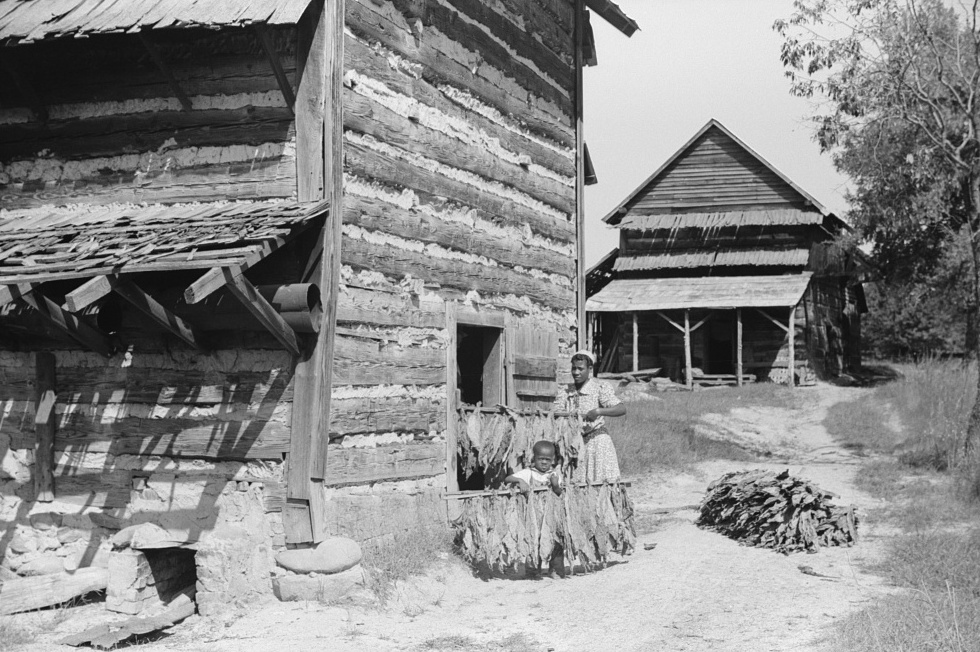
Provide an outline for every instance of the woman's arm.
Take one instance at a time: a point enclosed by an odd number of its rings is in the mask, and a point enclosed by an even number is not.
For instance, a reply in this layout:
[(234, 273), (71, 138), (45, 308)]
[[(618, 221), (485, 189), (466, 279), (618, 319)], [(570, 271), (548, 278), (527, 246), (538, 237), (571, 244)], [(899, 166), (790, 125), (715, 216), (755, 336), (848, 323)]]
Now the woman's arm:
[(619, 403), (615, 405), (607, 407), (600, 407), (592, 409), (585, 416), (586, 421), (592, 421), (600, 416), (607, 417), (615, 417), (624, 416), (626, 413), (626, 407), (624, 403)]

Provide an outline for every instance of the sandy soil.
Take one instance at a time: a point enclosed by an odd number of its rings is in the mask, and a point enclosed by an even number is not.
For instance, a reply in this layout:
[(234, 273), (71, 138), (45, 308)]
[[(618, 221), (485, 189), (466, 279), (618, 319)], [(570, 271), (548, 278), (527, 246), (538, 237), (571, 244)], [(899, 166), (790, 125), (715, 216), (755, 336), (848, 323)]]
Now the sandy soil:
[[(450, 650), (579, 651), (584, 650), (797, 651), (826, 649), (832, 623), (889, 589), (881, 580), (862, 571), (865, 562), (879, 556), (886, 534), (863, 522), (859, 546), (786, 556), (768, 550), (743, 547), (722, 536), (695, 528), (692, 506), (700, 500), (708, 483), (726, 472), (749, 468), (785, 469), (841, 496), (840, 500), (865, 512), (876, 503), (852, 485), (860, 460), (835, 445), (820, 424), (830, 406), (867, 390), (822, 385), (799, 390), (805, 406), (795, 411), (748, 407), (707, 421), (705, 427), (749, 434), (756, 441), (769, 442), (780, 459), (762, 463), (709, 462), (684, 475), (637, 478), (632, 489), (640, 524), (637, 552), (599, 572), (562, 579), (477, 579), (455, 563), (399, 587), (397, 598), (384, 610), (355, 606), (271, 602), (228, 614), (223, 620), (192, 618), (141, 650), (276, 651), (321, 648), (340, 652), (370, 650)], [(52, 629), (51, 637), (82, 629), (70, 619)], [(807, 565), (825, 578), (803, 574), (798, 567)], [(71, 649), (43, 644), (48, 649)]]

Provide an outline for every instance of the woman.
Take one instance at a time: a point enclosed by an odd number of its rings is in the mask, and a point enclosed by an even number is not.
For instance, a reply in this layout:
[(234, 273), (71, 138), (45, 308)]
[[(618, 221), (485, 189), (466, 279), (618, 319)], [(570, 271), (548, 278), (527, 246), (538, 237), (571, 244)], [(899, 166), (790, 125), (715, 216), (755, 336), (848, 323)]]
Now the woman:
[(595, 360), (593, 353), (583, 350), (575, 353), (571, 359), (571, 373), (574, 383), (560, 389), (554, 403), (554, 410), (579, 413), (583, 421), (584, 450), (580, 451), (574, 481), (591, 483), (614, 482), (620, 480), (620, 472), (614, 444), (605, 427), (604, 417), (618, 417), (626, 414), (626, 407), (616, 396), (611, 386), (600, 380), (592, 378), (592, 370)]

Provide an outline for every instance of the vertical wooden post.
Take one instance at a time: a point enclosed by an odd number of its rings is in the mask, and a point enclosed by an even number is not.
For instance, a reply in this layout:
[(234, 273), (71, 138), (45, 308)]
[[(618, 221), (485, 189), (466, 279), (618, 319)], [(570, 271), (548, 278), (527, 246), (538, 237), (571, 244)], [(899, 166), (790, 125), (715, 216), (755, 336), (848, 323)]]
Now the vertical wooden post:
[(740, 308), (736, 308), (737, 336), (737, 359), (736, 364), (737, 386), (741, 387), (743, 384), (743, 333), (742, 312)]
[(55, 412), (56, 396), (56, 372), (54, 355), (50, 352), (40, 351), (35, 354), (35, 455), (34, 464), (35, 494), (37, 502), (51, 502), (54, 498), (54, 443), (56, 420)]
[(304, 515), (308, 513), (313, 541), (327, 537), (327, 525), (320, 510), (310, 508), (319, 501), (325, 475), (329, 433), (334, 345), (340, 272), (340, 251), (343, 204), (343, 127), (342, 96), (343, 82), (344, 0), (315, 0), (307, 8), (298, 30), (297, 66), (299, 81), (296, 94), (297, 168), (297, 198), (304, 202), (330, 200), (329, 214), (303, 279), (311, 279), (320, 286), (323, 316), (315, 347), (308, 355), (297, 361), (294, 374), (294, 397), (287, 482), (287, 502), (291, 501), (293, 518), (286, 522), (286, 537), (289, 542), (308, 541)]
[(686, 380), (686, 385), (688, 389), (693, 389), (692, 357), (691, 348), (690, 309), (685, 309), (684, 314), (684, 346), (685, 350)]
[(632, 314), (632, 349), (633, 371), (635, 372), (639, 371), (639, 341), (638, 318), (638, 314), (634, 311)]
[(575, 106), (576, 170), (575, 193), (576, 229), (576, 306), (577, 328), (577, 349), (584, 349), (588, 346), (585, 331), (586, 310), (585, 259), (585, 200), (584, 169), (585, 165), (584, 150), (583, 106), (584, 93), (583, 88), (583, 63), (582, 49), (584, 38), (584, 0), (575, 0), (574, 47), (575, 77)]
[(788, 327), (789, 349), (788, 376), (788, 385), (791, 387), (795, 386), (795, 316), (796, 306), (791, 306), (789, 314)]
[[(446, 373), (446, 446), (445, 452), (446, 458), (446, 492), (454, 492), (459, 490), (457, 464), (457, 443), (458, 439), (457, 426), (457, 388), (458, 384), (457, 347), (457, 304), (453, 302), (445, 302), (445, 320), (447, 332)], [(459, 501), (447, 500), (447, 517), (451, 520), (459, 516), (461, 508)], [(510, 345), (505, 341), (505, 346)]]

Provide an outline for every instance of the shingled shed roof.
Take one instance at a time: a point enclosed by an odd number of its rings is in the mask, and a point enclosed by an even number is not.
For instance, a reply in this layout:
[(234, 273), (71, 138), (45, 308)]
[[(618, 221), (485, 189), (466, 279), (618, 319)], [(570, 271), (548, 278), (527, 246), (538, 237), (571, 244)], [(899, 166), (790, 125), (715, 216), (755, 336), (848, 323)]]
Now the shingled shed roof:
[(623, 229), (652, 230), (672, 230), (688, 228), (706, 229), (751, 226), (801, 226), (822, 224), (825, 218), (822, 213), (815, 211), (806, 211), (795, 209), (779, 209), (775, 210), (733, 211), (702, 213), (664, 214), (647, 215), (627, 214), (618, 225)]
[(805, 248), (775, 249), (754, 248), (741, 250), (726, 249), (703, 251), (671, 252), (632, 256), (619, 256), (615, 261), (613, 269), (617, 271), (680, 269), (719, 266), (739, 266), (743, 265), (760, 266), (806, 266), (809, 260), (810, 250)]
[(0, 43), (12, 44), (25, 43), (51, 38), (76, 37), (98, 34), (134, 32), (146, 29), (237, 26), (260, 23), (271, 24), (296, 24), (311, 0), (238, 0), (234, 1), (188, 0), (0, 0)]
[(46, 207), (0, 212), (0, 285), (38, 283), (108, 274), (229, 267), (252, 264), (286, 242), (328, 210), (327, 203), (266, 202), (172, 205), (78, 205), (64, 208)]
[(614, 280), (587, 301), (587, 310), (594, 312), (611, 312), (697, 308), (722, 309), (753, 307), (774, 307), (793, 306), (799, 303), (812, 275), (805, 273), (796, 275), (633, 279)]

